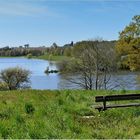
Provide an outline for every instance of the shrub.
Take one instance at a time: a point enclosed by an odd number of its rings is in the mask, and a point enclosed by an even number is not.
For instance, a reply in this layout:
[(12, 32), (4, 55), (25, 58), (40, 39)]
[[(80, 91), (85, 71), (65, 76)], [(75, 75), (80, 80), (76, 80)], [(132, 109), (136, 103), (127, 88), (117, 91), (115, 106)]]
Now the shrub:
[(16, 68), (9, 68), (5, 69), (0, 72), (0, 77), (2, 80), (2, 81), (6, 83), (10, 91), (11, 90), (12, 90), (24, 88), (29, 88), (29, 85), (28, 85), (30, 82), (29, 77), (30, 73), (31, 72), (27, 70), (19, 67), (14, 67)]
[(9, 89), (7, 84), (4, 82), (0, 82), (0, 90), (3, 91), (8, 90)]
[(27, 114), (33, 114), (35, 110), (34, 106), (30, 103), (26, 103), (25, 106), (25, 110)]
[(28, 54), (27, 55), (28, 60), (29, 59), (32, 58), (32, 54), (30, 53)]

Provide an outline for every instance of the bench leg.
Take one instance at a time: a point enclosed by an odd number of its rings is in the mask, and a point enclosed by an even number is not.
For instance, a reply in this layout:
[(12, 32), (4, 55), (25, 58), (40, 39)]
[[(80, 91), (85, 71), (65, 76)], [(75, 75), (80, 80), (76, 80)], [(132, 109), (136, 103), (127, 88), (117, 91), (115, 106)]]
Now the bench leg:
[(102, 112), (102, 108), (98, 108), (99, 113), (101, 110)]
[(103, 111), (106, 111), (107, 109), (108, 108), (103, 108)]
[(98, 110), (99, 112), (107, 110), (107, 108), (98, 108)]
[(107, 110), (106, 105), (106, 101), (104, 96), (103, 107), (103, 111)]

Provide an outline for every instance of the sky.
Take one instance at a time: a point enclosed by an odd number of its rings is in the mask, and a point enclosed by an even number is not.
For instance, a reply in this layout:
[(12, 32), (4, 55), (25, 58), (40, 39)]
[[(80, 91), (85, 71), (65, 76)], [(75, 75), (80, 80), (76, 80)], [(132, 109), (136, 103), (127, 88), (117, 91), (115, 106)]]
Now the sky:
[(72, 41), (76, 42), (83, 40), (89, 40), (99, 38), (106, 40), (114, 40), (118, 39), (119, 32), (123, 30), (125, 26), (129, 24), (131, 20), (134, 15), (140, 15), (140, 0), (119, 0), (121, 1), (113, 0), (0, 0), (0, 47), (8, 46), (17, 46), (27, 44), (34, 47), (37, 46), (50, 46), (54, 42), (59, 45), (63, 45), (71, 42)]

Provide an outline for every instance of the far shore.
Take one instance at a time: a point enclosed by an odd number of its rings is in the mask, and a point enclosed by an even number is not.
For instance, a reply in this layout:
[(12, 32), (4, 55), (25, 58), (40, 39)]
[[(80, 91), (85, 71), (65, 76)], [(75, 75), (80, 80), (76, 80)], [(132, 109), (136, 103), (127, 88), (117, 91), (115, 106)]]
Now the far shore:
[[(30, 58), (28, 59), (33, 59), (31, 58), (37, 59), (48, 60), (53, 61), (57, 61), (68, 60), (72, 57), (62, 56), (51, 56), (51, 57), (47, 55), (43, 55), (39, 56), (33, 56)], [(0, 56), (0, 58), (22, 58), (20, 57), (29, 58), (26, 56)]]

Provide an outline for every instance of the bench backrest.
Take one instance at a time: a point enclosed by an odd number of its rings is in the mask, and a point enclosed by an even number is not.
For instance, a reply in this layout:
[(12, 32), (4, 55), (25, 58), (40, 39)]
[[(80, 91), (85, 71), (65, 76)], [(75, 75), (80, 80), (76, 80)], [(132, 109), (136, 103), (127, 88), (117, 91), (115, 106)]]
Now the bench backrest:
[(96, 96), (95, 98), (95, 102), (99, 102), (108, 101), (113, 101), (126, 100), (135, 100), (140, 99), (140, 94), (126, 94), (124, 95), (114, 95), (100, 96)]

